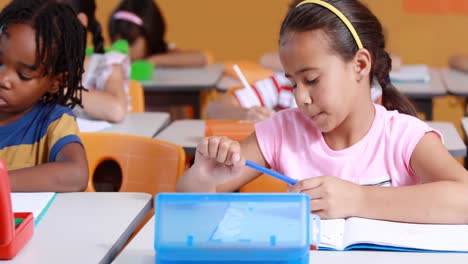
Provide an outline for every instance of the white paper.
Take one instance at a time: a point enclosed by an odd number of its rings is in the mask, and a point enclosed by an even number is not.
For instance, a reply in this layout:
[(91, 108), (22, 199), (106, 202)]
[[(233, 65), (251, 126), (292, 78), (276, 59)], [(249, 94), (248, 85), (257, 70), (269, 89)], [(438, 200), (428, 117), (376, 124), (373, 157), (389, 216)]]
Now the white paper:
[(51, 192), (40, 192), (36, 193), (11, 193), (11, 197), (13, 208), (13, 212), (32, 212), (35, 219), (39, 216), (53, 197), (54, 197), (55, 193)]
[(320, 220), (320, 247), (324, 247), (333, 248), (339, 250), (343, 250), (344, 246), (343, 243), (344, 239), (345, 225), (345, 219), (334, 219), (332, 220)]
[(344, 246), (361, 243), (367, 243), (386, 246), (410, 248), (426, 250), (451, 251), (468, 251), (468, 225), (445, 225), (423, 224), (414, 224), (375, 220), (359, 218), (351, 218), (346, 221), (345, 234), (345, 241)]
[(96, 120), (91, 120), (82, 118), (78, 118), (76, 119), (80, 132), (95, 132), (100, 131), (112, 126), (112, 124), (106, 121)]

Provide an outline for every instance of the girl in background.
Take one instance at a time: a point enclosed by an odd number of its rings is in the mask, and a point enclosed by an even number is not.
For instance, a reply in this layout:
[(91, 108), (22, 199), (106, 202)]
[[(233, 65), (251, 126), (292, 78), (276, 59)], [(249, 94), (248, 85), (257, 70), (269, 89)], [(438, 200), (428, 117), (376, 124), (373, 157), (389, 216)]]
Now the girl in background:
[(114, 11), (109, 22), (109, 31), (110, 37), (113, 42), (121, 39), (127, 40), (130, 46), (129, 51), (131, 60), (146, 60), (156, 66), (179, 67), (188, 67), (203, 66), (207, 64), (209, 60), (208, 56), (202, 52), (196, 51), (182, 51), (176, 49), (165, 41), (166, 25), (163, 16), (159, 8), (153, 0), (123, 0)]
[(57, 0), (60, 2), (64, 2), (70, 5), (78, 15), (78, 18), (86, 29), (93, 34), (93, 55), (85, 57), (85, 73), (82, 81), (83, 85), (88, 91), (83, 94), (82, 102), (83, 108), (76, 109), (75, 113), (79, 116), (112, 122), (119, 122), (124, 119), (129, 109), (128, 103), (129, 99), (128, 95), (130, 71), (130, 62), (129, 57), (125, 54), (115, 51), (104, 52), (104, 41), (100, 24), (97, 20), (95, 16), (96, 5), (94, 0)]

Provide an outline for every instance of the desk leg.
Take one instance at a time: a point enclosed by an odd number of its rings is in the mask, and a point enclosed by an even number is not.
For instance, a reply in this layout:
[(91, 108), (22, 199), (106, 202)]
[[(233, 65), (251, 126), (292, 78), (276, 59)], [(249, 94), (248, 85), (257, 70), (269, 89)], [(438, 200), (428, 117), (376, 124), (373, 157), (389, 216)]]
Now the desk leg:
[(423, 99), (412, 99), (412, 101), (415, 105), (418, 112), (422, 112), (425, 114), (425, 118), (427, 121), (431, 121), (433, 117), (432, 115), (433, 109), (432, 98), (427, 98)]

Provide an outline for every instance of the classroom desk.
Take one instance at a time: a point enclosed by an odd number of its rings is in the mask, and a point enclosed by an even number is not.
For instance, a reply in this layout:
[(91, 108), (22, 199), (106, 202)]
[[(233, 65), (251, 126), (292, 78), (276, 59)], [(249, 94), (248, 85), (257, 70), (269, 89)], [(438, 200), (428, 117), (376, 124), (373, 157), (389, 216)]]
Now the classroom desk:
[(448, 90), (451, 94), (459, 96), (468, 97), (468, 74), (460, 71), (458, 71), (451, 69), (443, 69), (442, 71), (442, 75)]
[[(309, 264), (332, 264), (336, 263), (361, 264), (365, 263), (394, 264), (406, 264), (423, 263), (427, 264), (454, 263), (468, 263), (468, 254), (436, 253), (409, 253), (397, 252), (375, 251), (350, 251), (346, 252), (318, 251), (311, 251)], [(132, 263), (137, 264), (155, 264), (154, 239), (154, 216), (127, 246), (115, 260), (113, 263), (118, 264)]]
[(156, 138), (173, 143), (179, 145), (183, 147), (187, 155), (195, 155), (196, 148), (198, 144), (205, 134), (205, 120), (176, 120), (158, 134)]
[[(170, 114), (163, 112), (146, 112), (142, 113), (130, 113), (126, 116), (125, 120), (119, 123), (113, 124), (109, 127), (97, 131), (92, 127), (92, 123), (85, 121), (87, 124), (91, 124), (91, 127), (86, 126), (82, 132), (101, 132), (123, 134), (140, 136), (147, 137), (154, 137), (158, 132), (169, 124), (170, 120)], [(79, 130), (83, 129), (81, 126)]]
[(200, 117), (200, 91), (214, 89), (224, 73), (224, 64), (211, 64), (204, 67), (184, 68), (156, 68), (153, 75), (153, 80), (147, 81), (140, 81), (145, 91), (145, 105), (148, 110), (153, 110), (158, 106), (169, 106), (175, 104), (188, 104), (193, 105), (196, 110), (196, 116)]
[(402, 93), (411, 99), (415, 104), (418, 111), (424, 112), (427, 120), (432, 120), (432, 98), (438, 96), (442, 96), (447, 94), (447, 89), (443, 81), (441, 70), (432, 68), (430, 69), (431, 79), (431, 83), (393, 83), (396, 88)]
[(101, 131), (103, 132), (134, 135), (148, 137), (153, 137), (161, 130), (169, 124), (170, 120), (170, 114), (163, 112), (146, 112), (142, 113), (132, 113), (128, 114), (126, 118), (123, 122), (115, 124), (111, 127)]
[(466, 157), (467, 153), (467, 148), (463, 140), (460, 136), (454, 125), (450, 122), (432, 122), (428, 121), (427, 124), (433, 128), (441, 132), (444, 138), (444, 144), (453, 157)]
[[(198, 144), (205, 134), (205, 120), (177, 120), (161, 131), (162, 132), (155, 137), (169, 142), (182, 146), (186, 152), (187, 155), (194, 155)], [(449, 122), (432, 122), (428, 121), (427, 123), (432, 127), (440, 131), (444, 137), (444, 143), (451, 154), (455, 157), (465, 157), (467, 150), (466, 146), (456, 130), (453, 124)]]
[(468, 136), (468, 117), (463, 117), (461, 121), (462, 122), (462, 126), (464, 130), (465, 134), (465, 136)]
[(240, 79), (232, 77), (230, 76), (223, 76), (218, 83), (216, 87), (218, 92), (224, 93), (225, 92), (232, 88), (242, 86), (242, 83), (238, 80)]
[(12, 261), (0, 261), (0, 263), (18, 264), (22, 263), (73, 264), (110, 263), (121, 249), (135, 229), (142, 221), (152, 207), (152, 196), (144, 193), (120, 193), (62, 193), (58, 195), (36, 228), (33, 238)]

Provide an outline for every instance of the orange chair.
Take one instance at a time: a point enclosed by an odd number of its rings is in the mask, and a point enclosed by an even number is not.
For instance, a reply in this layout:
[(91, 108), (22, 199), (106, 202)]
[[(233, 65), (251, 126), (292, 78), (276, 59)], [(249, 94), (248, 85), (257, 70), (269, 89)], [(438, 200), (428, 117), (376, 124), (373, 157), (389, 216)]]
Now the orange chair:
[(225, 136), (231, 139), (239, 142), (243, 140), (255, 131), (254, 123), (244, 121), (232, 120), (226, 120), (208, 119), (206, 121), (205, 136)]
[[(207, 120), (206, 125), (205, 136), (226, 136), (233, 140), (240, 141), (244, 139), (254, 131), (254, 124), (252, 123), (245, 122), (233, 120)], [(287, 192), (287, 184), (270, 176), (262, 175), (257, 178), (249, 183), (241, 187), (240, 192)]]
[(258, 193), (262, 193), (269, 192), (267, 193), (276, 192), (287, 192), (288, 187), (287, 184), (281, 181), (270, 176), (264, 175), (264, 174), (249, 183), (246, 184), (240, 188), (240, 192)]
[(249, 83), (253, 83), (262, 79), (268, 78), (273, 75), (273, 71), (265, 68), (254, 62), (248, 61), (228, 61), (224, 62), (225, 70), (224, 74), (237, 79), (238, 77), (233, 69), (233, 65), (236, 64), (239, 66), (242, 72)]
[(144, 192), (154, 195), (160, 192), (174, 192), (176, 188), (176, 183), (177, 179), (184, 170), (185, 158), (185, 152), (181, 147), (164, 141), (148, 138), (128, 135), (105, 133), (80, 133), (80, 137), (85, 147), (89, 166), (89, 179), (87, 191), (96, 191), (95, 184), (95, 178), (99, 174), (103, 173), (103, 164), (113, 164), (118, 170), (112, 170), (104, 171), (104, 173), (110, 173), (112, 178), (121, 173), (121, 184), (117, 191), (126, 192)]
[(207, 64), (212, 64), (214, 61), (214, 56), (212, 52), (208, 50), (201, 50), (201, 53), (205, 55), (207, 59)]
[(142, 86), (138, 81), (134, 80), (130, 80), (129, 85), (129, 93), (130, 99), (131, 111), (130, 112), (134, 113), (138, 113), (145, 112), (145, 106), (144, 91)]

